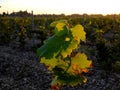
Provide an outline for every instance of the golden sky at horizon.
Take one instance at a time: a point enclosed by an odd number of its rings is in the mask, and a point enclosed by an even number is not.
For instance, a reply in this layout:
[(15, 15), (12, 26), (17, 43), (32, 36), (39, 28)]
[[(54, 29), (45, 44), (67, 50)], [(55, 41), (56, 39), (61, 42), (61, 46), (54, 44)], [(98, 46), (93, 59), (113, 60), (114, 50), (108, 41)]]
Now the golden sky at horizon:
[(120, 14), (120, 7), (119, 3), (120, 1), (118, 0), (0, 0), (0, 4), (2, 7), (0, 9), (0, 13), (5, 12), (9, 11), (8, 12), (10, 13), (14, 11), (14, 12), (22, 10), (22, 11), (27, 10), (29, 12), (34, 11), (34, 14), (67, 14), (65, 15), (72, 14), (84, 14), (82, 13), (91, 14)]

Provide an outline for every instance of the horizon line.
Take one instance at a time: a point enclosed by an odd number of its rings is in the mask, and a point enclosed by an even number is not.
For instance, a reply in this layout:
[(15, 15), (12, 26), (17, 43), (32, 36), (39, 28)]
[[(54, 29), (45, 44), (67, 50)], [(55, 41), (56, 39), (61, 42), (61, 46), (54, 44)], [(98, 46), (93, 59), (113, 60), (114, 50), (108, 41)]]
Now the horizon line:
[(10, 14), (14, 12), (16, 13), (17, 12), (23, 11), (21, 12), (27, 11), (27, 13), (31, 13), (32, 15), (32, 10), (33, 12), (33, 14), (36, 15), (62, 15), (62, 14), (67, 16), (68, 14), (68, 16), (71, 15), (86, 15), (84, 14), (89, 15), (104, 15), (102, 16), (111, 15), (119, 15), (120, 13), (120, 12), (118, 13), (105, 13), (107, 14), (99, 13), (68, 13), (70, 14), (62, 13), (34, 13), (34, 12), (32, 9), (31, 12), (26, 10), (22, 10), (14, 11), (15, 10), (8, 12), (10, 11), (4, 11), (0, 12), (0, 14), (3, 14), (4, 12)]

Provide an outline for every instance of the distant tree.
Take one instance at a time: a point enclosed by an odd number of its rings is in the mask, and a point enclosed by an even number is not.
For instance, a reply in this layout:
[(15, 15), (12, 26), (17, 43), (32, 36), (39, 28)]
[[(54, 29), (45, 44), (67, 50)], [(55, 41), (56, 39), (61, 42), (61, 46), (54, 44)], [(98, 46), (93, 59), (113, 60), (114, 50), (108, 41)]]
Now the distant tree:
[(6, 16), (6, 14), (7, 13), (3, 12), (3, 16)]
[(27, 17), (32, 15), (26, 11), (21, 11), (21, 10), (18, 12), (13, 12), (9, 15), (13, 16), (24, 17), (26, 17), (27, 15)]

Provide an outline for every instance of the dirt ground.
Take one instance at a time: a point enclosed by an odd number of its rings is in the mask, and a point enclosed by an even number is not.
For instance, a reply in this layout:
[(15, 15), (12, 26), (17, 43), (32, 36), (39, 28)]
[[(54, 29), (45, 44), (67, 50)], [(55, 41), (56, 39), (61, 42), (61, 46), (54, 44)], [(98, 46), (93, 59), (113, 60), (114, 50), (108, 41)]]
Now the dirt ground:
[[(30, 47), (20, 48), (17, 45), (13, 44), (9, 45), (3, 44), (1, 45), (0, 46), (0, 90), (50, 90), (50, 85), (52, 78), (52, 74), (48, 72), (44, 65), (39, 63), (39, 60), (37, 55), (36, 52), (33, 52)], [(85, 84), (76, 86), (76, 87), (65, 86), (61, 87), (61, 90), (120, 90), (120, 75), (116, 73), (113, 73), (107, 72), (98, 68), (99, 67), (93, 67), (90, 71), (86, 76), (88, 80), (89, 81)]]

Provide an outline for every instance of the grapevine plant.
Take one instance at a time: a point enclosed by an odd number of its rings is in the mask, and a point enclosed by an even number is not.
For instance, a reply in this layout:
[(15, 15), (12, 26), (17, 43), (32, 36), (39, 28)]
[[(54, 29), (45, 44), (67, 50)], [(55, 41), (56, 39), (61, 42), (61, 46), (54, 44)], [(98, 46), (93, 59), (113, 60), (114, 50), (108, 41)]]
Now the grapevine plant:
[(69, 85), (74, 86), (85, 82), (88, 80), (81, 74), (86, 73), (87, 73), (89, 68), (91, 68), (92, 62), (91, 60), (87, 60), (87, 57), (85, 53), (82, 53), (78, 52), (78, 48), (80, 47), (80, 42), (83, 41), (85, 42), (86, 38), (86, 34), (83, 27), (79, 24), (71, 28), (67, 21), (65, 20), (63, 20), (59, 21), (55, 21), (49, 25), (55, 28), (54, 31), (54, 35), (50, 37), (46, 40), (45, 39), (44, 45), (43, 45), (39, 48), (38, 48), (37, 52), (40, 58), (40, 63), (41, 63), (45, 64), (49, 71), (53, 73), (54, 77), (54, 78), (51, 84), (51, 88), (54, 90), (59, 90), (58, 86), (65, 85)]

